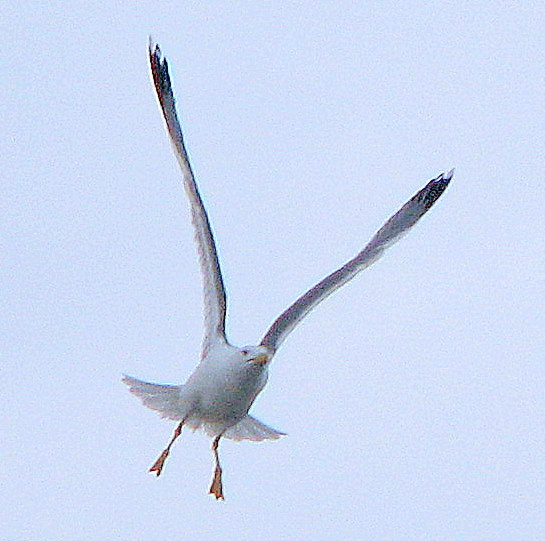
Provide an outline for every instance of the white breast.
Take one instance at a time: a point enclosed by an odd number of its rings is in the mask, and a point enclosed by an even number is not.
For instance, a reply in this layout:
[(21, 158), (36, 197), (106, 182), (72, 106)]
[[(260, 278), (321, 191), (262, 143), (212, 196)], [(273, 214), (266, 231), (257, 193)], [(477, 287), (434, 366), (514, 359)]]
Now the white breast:
[(206, 358), (202, 360), (186, 383), (184, 391), (191, 395), (193, 406), (192, 416), (206, 422), (219, 423), (231, 426), (235, 424), (245, 416), (256, 397), (263, 388), (267, 380), (267, 368), (247, 362), (238, 349), (228, 345), (222, 345), (211, 350)]

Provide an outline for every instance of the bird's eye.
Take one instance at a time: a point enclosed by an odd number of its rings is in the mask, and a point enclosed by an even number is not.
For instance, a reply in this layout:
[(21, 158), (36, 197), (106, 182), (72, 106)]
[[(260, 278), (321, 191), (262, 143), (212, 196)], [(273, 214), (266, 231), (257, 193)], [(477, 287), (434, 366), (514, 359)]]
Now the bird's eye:
[(241, 352), (245, 357), (249, 352), (250, 351), (246, 349), (242, 349)]

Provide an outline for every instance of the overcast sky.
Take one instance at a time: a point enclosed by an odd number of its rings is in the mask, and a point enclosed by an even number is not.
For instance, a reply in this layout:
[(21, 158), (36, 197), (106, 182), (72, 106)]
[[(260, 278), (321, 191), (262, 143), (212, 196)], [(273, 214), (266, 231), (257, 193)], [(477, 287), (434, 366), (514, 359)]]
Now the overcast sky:
[[(117, 2), (3, 2), (0, 119), (1, 337), (0, 540), (205, 540), (544, 540), (545, 438), (544, 288), (545, 6), (540, 2)], [(159, 479), (146, 473), (176, 426), (141, 406), (119, 381), (123, 372), (152, 381), (181, 384), (198, 361), (202, 333), (200, 280), (186, 199), (149, 79), (145, 48), (151, 33), (169, 59), (191, 160), (214, 228), (229, 297), (228, 332), (234, 345), (255, 344), (276, 316), (311, 285), (358, 252), (384, 221), (433, 176), (456, 166), (453, 183), (423, 221), (384, 258), (322, 304), (291, 334), (274, 359), (269, 384), (251, 410), (258, 418), (289, 434), (276, 442), (221, 443), (226, 502), (217, 502), (207, 494), (213, 467), (209, 438), (184, 431)]]

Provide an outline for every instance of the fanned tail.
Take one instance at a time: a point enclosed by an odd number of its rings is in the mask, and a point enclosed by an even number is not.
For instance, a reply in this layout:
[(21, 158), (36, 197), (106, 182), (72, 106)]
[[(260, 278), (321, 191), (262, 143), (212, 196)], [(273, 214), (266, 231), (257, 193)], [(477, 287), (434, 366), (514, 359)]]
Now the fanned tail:
[(130, 392), (139, 398), (145, 406), (160, 413), (161, 417), (176, 420), (186, 420), (185, 425), (194, 430), (201, 429), (211, 437), (215, 437), (221, 434), (226, 438), (236, 441), (247, 440), (258, 442), (265, 440), (275, 440), (286, 434), (261, 422), (250, 415), (246, 415), (243, 419), (223, 432), (223, 426), (198, 418), (188, 417), (189, 409), (181, 396), (182, 385), (165, 385), (146, 382), (124, 374), (122, 380), (129, 388)]
[(139, 398), (145, 406), (160, 413), (161, 417), (176, 420), (181, 420), (185, 416), (180, 399), (181, 386), (177, 385), (166, 385), (150, 383), (125, 375), (122, 377), (122, 382), (129, 386), (130, 392)]
[(257, 442), (265, 440), (275, 440), (286, 434), (270, 427), (256, 419), (250, 415), (246, 415), (241, 421), (224, 432), (223, 437), (236, 441), (245, 440), (243, 439)]

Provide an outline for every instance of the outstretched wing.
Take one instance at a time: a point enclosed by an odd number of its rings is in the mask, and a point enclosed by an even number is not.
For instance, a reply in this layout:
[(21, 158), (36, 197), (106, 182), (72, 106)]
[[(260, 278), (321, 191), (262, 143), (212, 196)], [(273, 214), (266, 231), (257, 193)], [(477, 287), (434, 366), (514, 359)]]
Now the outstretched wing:
[(204, 314), (205, 332), (203, 340), (203, 355), (212, 343), (220, 341), (225, 342), (226, 295), (213, 236), (207, 214), (198, 190), (185, 147), (179, 120), (177, 115), (167, 60), (163, 57), (159, 46), (149, 40), (149, 57), (151, 72), (158, 99), (165, 121), (172, 145), (182, 173), (184, 187), (190, 203), (192, 222), (194, 226), (204, 290)]
[(387, 221), (360, 253), (341, 267), (322, 280), (302, 296), (276, 319), (263, 338), (260, 344), (275, 351), (301, 320), (318, 304), (333, 292), (353, 278), (356, 274), (368, 267), (380, 258), (385, 250), (401, 238), (433, 205), (447, 187), (452, 177), (454, 170), (442, 175), (432, 180), (416, 194), (394, 215)]

